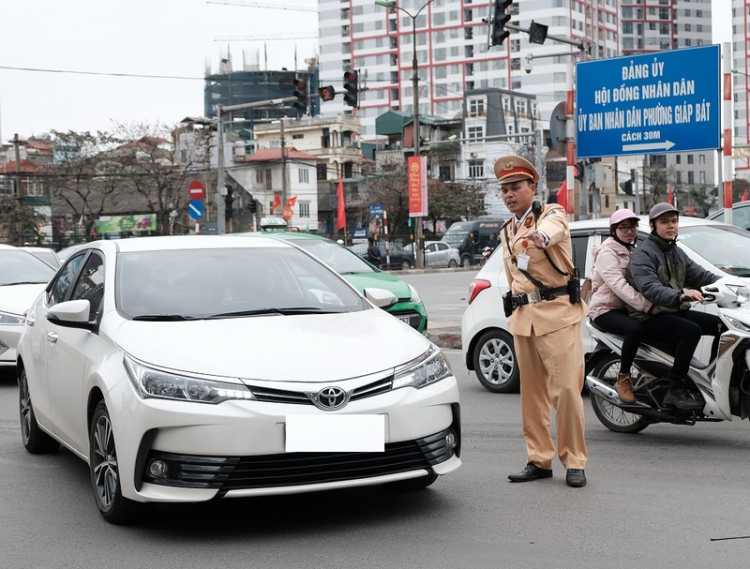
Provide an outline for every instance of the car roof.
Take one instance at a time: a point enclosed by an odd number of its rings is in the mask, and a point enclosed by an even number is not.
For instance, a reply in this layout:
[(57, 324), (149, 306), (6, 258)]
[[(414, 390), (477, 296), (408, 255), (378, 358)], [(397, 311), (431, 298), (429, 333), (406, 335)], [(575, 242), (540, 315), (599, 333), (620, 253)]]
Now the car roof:
[[(573, 221), (568, 224), (570, 230), (581, 229), (597, 229), (609, 227), (609, 217), (601, 218), (586, 220)], [(686, 227), (699, 226), (705, 226), (710, 225), (715, 226), (728, 225), (721, 222), (714, 221), (709, 219), (689, 217), (690, 216), (680, 216), (679, 220), (680, 226)], [(649, 223), (648, 216), (642, 214), (639, 218), (639, 224), (643, 227), (648, 227)]]
[(165, 236), (143, 237), (126, 239), (95, 241), (88, 244), (98, 248), (113, 247), (119, 252), (133, 252), (167, 250), (225, 248), (282, 247), (293, 247), (279, 239), (261, 238), (249, 240), (239, 239), (232, 235), (211, 236), (201, 235), (187, 235), (185, 236)]
[(304, 232), (277, 232), (279, 231), (269, 232), (262, 231), (260, 232), (248, 232), (235, 234), (231, 234), (234, 236), (251, 237), (261, 237), (286, 240), (319, 240), (336, 242), (328, 238), (320, 235)]

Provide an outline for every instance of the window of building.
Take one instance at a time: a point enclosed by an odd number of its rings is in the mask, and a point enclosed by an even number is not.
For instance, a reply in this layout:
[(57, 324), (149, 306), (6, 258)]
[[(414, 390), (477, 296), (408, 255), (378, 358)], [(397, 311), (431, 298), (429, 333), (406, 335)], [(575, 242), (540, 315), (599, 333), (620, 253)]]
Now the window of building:
[(292, 139), (296, 140), (305, 138), (304, 137), (304, 134), (293, 134), (292, 137)]
[(706, 156), (703, 154), (702, 154), (698, 156), (699, 160), (699, 164), (704, 165), (705, 165), (706, 161)]
[(442, 181), (449, 181), (453, 179), (452, 173), (452, 169), (451, 165), (447, 165), (441, 164), (439, 167), (439, 179)]
[(702, 184), (706, 184), (706, 172), (704, 171), (700, 171), (699, 174), (699, 183)]
[(469, 178), (484, 178), (484, 165), (483, 161), (477, 160), (470, 160), (468, 164), (469, 166)]
[(474, 140), (483, 138), (483, 126), (472, 126), (467, 128), (467, 136), (470, 140)]
[(326, 180), (327, 178), (327, 164), (320, 164), (320, 163), (316, 165), (317, 176), (317, 180)]
[(22, 194), (31, 197), (42, 197), (46, 195), (44, 189), (43, 185), (41, 181), (33, 180), (22, 180), (21, 184), (22, 188)]
[(681, 172), (676, 172), (676, 182), (677, 184), (681, 184), (682, 183), (682, 179)]
[(675, 158), (676, 158), (676, 164), (681, 164), (681, 155), (677, 154)]
[(309, 218), (310, 216), (310, 203), (308, 202), (299, 202), (299, 217), (304, 218)]
[(480, 116), (484, 115), (485, 111), (485, 103), (484, 99), (469, 99), (469, 116)]
[(298, 170), (299, 176), (299, 182), (302, 183), (309, 183), (309, 170), (305, 168), (305, 169), (301, 169)]
[(694, 184), (694, 172), (691, 171), (687, 173), (688, 177), (688, 184)]
[(687, 159), (687, 164), (694, 164), (694, 155), (690, 154), (688, 154)]

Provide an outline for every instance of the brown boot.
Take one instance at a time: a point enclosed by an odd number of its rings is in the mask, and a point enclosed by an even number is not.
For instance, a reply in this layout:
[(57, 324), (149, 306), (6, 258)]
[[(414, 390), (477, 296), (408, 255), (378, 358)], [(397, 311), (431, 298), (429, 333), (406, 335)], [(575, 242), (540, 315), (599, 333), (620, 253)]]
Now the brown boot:
[(618, 373), (617, 381), (615, 386), (618, 396), (623, 403), (631, 404), (636, 401), (632, 386), (630, 373)]

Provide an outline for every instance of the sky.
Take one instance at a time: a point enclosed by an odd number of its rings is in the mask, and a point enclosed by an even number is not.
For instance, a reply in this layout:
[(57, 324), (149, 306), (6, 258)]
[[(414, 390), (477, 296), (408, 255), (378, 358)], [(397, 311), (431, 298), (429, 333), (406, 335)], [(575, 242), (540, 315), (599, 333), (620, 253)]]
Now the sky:
[[(54, 131), (82, 131), (113, 130), (116, 124), (157, 123), (176, 124), (185, 116), (203, 116), (203, 79), (207, 63), (217, 72), (220, 59), (230, 50), (235, 71), (242, 68), (243, 50), (249, 62), (258, 62), (265, 69), (264, 43), (268, 69), (295, 68), (295, 49), (298, 69), (305, 67), (304, 59), (316, 56), (316, 40), (308, 37), (317, 32), (317, 14), (313, 11), (272, 9), (235, 5), (252, 0), (27, 0), (3, 0), (2, 5), (2, 27), (0, 31), (0, 141), (7, 142), (16, 133), (23, 138)], [(714, 44), (731, 40), (731, 0), (712, 0)], [(317, 0), (255, 0), (255, 4), (315, 8)], [(264, 40), (268, 35), (291, 37), (303, 33), (307, 39)], [(46, 69), (65, 72), (26, 71), (8, 68)], [(174, 78), (133, 77), (116, 75), (140, 75), (178, 77)], [(242, 41), (230, 41), (226, 38), (246, 38)]]

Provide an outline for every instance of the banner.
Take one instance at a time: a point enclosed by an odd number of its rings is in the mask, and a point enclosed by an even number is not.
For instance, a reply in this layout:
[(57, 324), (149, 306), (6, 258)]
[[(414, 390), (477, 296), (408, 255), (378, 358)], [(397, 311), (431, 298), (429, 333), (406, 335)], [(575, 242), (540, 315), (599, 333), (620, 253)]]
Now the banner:
[(426, 157), (422, 156), (413, 156), (408, 158), (408, 185), (409, 217), (423, 217), (428, 215), (427, 184)]
[(134, 214), (136, 215), (116, 216), (103, 216), (99, 217), (92, 231), (99, 235), (112, 233), (137, 232), (156, 231), (157, 227), (156, 214)]

